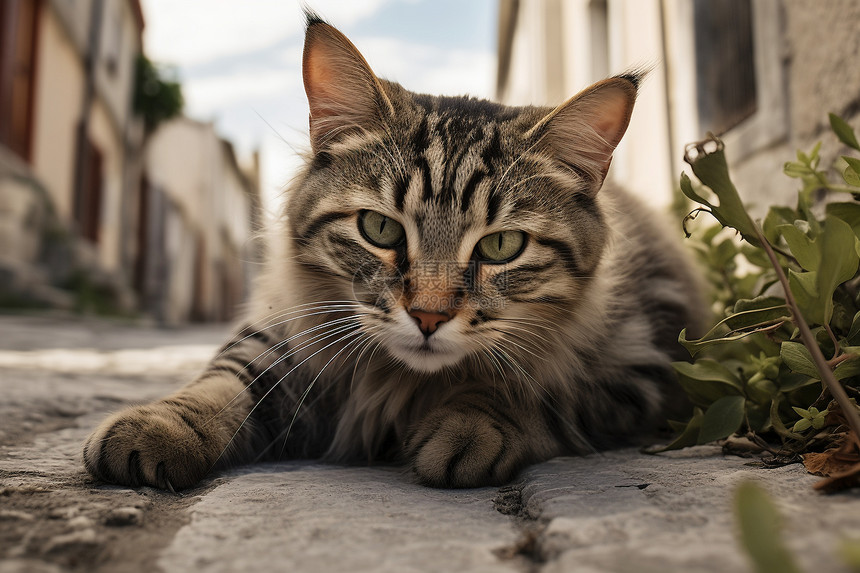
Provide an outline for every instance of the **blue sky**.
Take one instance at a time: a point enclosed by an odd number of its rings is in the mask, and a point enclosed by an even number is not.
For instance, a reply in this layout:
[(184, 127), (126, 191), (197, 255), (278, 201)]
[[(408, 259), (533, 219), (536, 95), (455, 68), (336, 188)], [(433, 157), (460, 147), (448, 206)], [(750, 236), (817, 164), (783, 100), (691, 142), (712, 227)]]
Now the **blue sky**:
[[(214, 123), (221, 134), (234, 142), (240, 155), (247, 156), (255, 147), (261, 150), (264, 196), (273, 197), (285, 185), (298, 163), (295, 151), (307, 149), (307, 107), (301, 80), (301, 55), (304, 25), (300, 2), (292, 0), (142, 0), (146, 22), (144, 41), (146, 53), (156, 62), (173, 66), (184, 87), (187, 116)], [(308, 0), (308, 5), (350, 37), (379, 76), (399, 82), (412, 91), (453, 95), (465, 94), (491, 98), (495, 80), (497, 11), (496, 0)]]

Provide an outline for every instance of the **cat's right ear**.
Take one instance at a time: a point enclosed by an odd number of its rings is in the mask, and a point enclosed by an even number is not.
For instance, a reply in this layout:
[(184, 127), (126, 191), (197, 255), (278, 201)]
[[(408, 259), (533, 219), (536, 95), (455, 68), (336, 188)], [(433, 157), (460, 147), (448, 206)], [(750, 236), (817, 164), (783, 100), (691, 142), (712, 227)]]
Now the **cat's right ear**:
[(309, 12), (303, 56), (303, 80), (310, 107), (309, 125), (312, 150), (316, 153), (327, 148), (332, 142), (342, 135), (353, 131), (371, 131), (380, 127), (384, 114), (392, 113), (392, 106), (379, 81), (359, 51), (342, 33)]
[(613, 152), (627, 129), (639, 86), (646, 71), (631, 71), (626, 74), (601, 81), (584, 90), (555, 109), (530, 130), (529, 135), (536, 135), (555, 158), (587, 181), (594, 192), (600, 188), (608, 172)]

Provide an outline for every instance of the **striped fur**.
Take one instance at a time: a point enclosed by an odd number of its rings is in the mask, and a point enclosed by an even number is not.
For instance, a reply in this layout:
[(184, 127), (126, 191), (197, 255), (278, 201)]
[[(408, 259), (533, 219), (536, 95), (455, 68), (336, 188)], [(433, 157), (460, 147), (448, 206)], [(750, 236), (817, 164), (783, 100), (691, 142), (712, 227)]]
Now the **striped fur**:
[[(407, 464), (421, 483), (460, 487), (505, 483), (525, 465), (560, 454), (585, 453), (618, 444), (647, 432), (659, 417), (664, 396), (673, 391), (669, 360), (677, 353), (677, 332), (696, 319), (697, 283), (675, 241), (665, 235), (664, 225), (632, 196), (602, 183), (614, 148), (626, 128), (640, 76), (633, 74), (602, 81), (555, 109), (505, 106), (471, 98), (420, 96), (376, 77), (353, 45), (335, 29), (311, 16), (305, 50), (305, 85), (311, 105), (311, 152), (304, 170), (289, 191), (285, 217), (279, 223), (279, 255), (269, 261), (247, 313), (248, 321), (195, 382), (165, 400), (119, 413), (102, 424), (85, 444), (84, 461), (91, 474), (108, 482), (175, 488), (192, 486), (212, 468), (262, 459), (317, 457), (340, 462), (399, 461)], [(509, 263), (491, 264), (477, 256), (476, 243), (492, 233), (513, 230), (525, 233), (525, 249)], [(406, 239), (391, 248), (376, 247), (359, 231), (359, 217), (371, 209), (402, 225)], [(434, 333), (424, 335), (409, 312), (417, 308), (447, 315)]]

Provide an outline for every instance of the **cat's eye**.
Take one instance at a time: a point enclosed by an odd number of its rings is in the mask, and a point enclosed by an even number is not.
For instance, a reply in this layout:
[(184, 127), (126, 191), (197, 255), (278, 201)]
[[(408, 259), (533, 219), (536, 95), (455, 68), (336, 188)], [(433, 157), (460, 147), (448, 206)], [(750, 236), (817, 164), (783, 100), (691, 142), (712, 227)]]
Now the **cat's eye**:
[(403, 226), (396, 221), (380, 213), (369, 210), (360, 212), (358, 224), (360, 232), (366, 240), (377, 247), (386, 248), (392, 248), (402, 243), (405, 233)]
[(483, 237), (477, 244), (476, 252), (480, 259), (486, 262), (493, 263), (503, 263), (508, 262), (519, 256), (524, 248), (526, 242), (524, 233), (520, 231), (501, 231)]

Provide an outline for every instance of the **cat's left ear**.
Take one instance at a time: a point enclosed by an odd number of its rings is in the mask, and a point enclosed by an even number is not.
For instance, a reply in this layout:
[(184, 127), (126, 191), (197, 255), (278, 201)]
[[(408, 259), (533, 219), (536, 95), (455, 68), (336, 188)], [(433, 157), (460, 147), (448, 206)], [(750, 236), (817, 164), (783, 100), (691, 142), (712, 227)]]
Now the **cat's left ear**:
[(538, 123), (530, 132), (539, 136), (543, 145), (561, 162), (582, 177), (588, 180), (595, 193), (603, 183), (610, 165), (613, 152), (627, 129), (643, 73), (630, 73), (601, 81), (584, 90), (555, 109)]
[(323, 150), (340, 136), (353, 131), (371, 131), (381, 127), (383, 115), (392, 113), (393, 108), (381, 84), (360, 52), (340, 31), (308, 12), (306, 35), (303, 56), (303, 79), (310, 110), (309, 122), (311, 143), (314, 153)]

